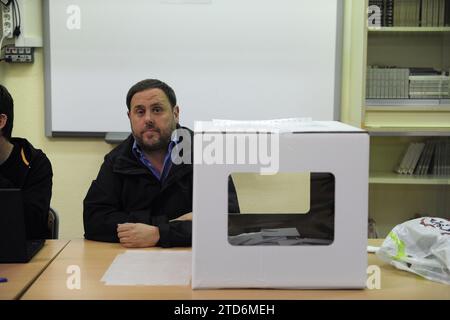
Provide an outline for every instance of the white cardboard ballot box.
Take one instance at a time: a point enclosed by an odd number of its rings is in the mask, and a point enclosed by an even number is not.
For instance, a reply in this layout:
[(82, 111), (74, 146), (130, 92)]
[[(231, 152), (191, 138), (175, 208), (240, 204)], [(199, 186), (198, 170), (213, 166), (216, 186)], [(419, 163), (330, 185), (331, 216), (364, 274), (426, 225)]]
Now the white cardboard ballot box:
[[(211, 288), (362, 288), (366, 285), (367, 252), (369, 137), (366, 131), (335, 121), (299, 121), (294, 120), (258, 122), (222, 121), (196, 122), (194, 137), (193, 242), (192, 268), (193, 272), (192, 289)], [(228, 230), (228, 177), (234, 173), (254, 173), (271, 174), (276, 172), (283, 173), (312, 172), (331, 173), (334, 178), (334, 222), (332, 240), (325, 245), (308, 244), (296, 245), (230, 245)], [(251, 153), (263, 148), (265, 143), (271, 147), (271, 162), (267, 161), (267, 157), (252, 157)], [(245, 147), (245, 160), (241, 153)]]

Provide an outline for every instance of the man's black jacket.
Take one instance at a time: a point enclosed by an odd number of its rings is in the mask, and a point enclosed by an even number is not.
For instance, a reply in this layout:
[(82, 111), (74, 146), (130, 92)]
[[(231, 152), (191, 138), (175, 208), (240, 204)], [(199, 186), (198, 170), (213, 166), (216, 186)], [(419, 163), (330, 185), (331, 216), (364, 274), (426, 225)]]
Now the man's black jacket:
[[(167, 247), (180, 246), (190, 246), (192, 242), (192, 221), (169, 221), (192, 211), (193, 181), (193, 173), (192, 156), (190, 164), (184, 163), (178, 165), (173, 163), (168, 175), (161, 183), (136, 157), (131, 150), (135, 138), (131, 135), (106, 156), (97, 178), (92, 184), (84, 201), (84, 220), (85, 238), (98, 241), (113, 242), (118, 242), (117, 229), (117, 224), (129, 222), (134, 223), (143, 223), (159, 227), (160, 239), (157, 246)], [(237, 206), (237, 201), (234, 186), (232, 186), (232, 193)], [(189, 129), (192, 141), (192, 133)], [(192, 143), (190, 153), (192, 154)]]
[(0, 166), (0, 188), (15, 188), (22, 189), (23, 195), (25, 216), (26, 232), (27, 238), (32, 239), (44, 239), (49, 236), (48, 229), (48, 218), (52, 189), (52, 180), (53, 174), (50, 161), (42, 151), (33, 147), (27, 140), (20, 138), (12, 138), (11, 143), (15, 146), (9, 158)]

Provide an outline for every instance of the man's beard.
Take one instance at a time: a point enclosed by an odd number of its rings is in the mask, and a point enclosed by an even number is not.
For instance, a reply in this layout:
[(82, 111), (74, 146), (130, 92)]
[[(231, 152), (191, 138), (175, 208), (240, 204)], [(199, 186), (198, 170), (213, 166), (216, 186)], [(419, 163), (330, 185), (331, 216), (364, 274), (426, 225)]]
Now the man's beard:
[(151, 152), (163, 150), (166, 150), (171, 139), (170, 138), (172, 137), (165, 137), (161, 136), (158, 140), (158, 141), (150, 145), (145, 143), (144, 142), (142, 138), (135, 136), (135, 138), (137, 143), (144, 152)]
[[(171, 137), (173, 132), (176, 128), (175, 124), (169, 134), (165, 135), (158, 128), (158, 132), (160, 136), (160, 137), (157, 141), (152, 144), (145, 143), (143, 139), (139, 136), (135, 134), (134, 135), (137, 144), (138, 144), (142, 151), (149, 153), (151, 152), (163, 150), (166, 151), (171, 140)], [(155, 128), (152, 126), (148, 127), (151, 128)]]

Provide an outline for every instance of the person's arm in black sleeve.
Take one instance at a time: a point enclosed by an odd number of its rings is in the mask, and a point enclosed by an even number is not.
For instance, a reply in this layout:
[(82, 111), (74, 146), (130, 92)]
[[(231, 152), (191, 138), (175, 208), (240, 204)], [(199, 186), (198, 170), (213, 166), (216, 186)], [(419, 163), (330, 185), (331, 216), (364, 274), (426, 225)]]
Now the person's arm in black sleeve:
[(167, 247), (190, 247), (192, 244), (192, 220), (173, 220), (169, 222), (161, 223), (155, 222), (159, 229), (160, 239), (156, 246)]
[(120, 202), (121, 196), (122, 181), (121, 177), (113, 172), (112, 165), (106, 156), (99, 173), (97, 179), (93, 181), (84, 200), (83, 223), (84, 221), (85, 238), (91, 240), (109, 242), (119, 242), (116, 225), (129, 222), (134, 223), (141, 223), (150, 224), (148, 210), (129, 212), (124, 211)]
[[(157, 245), (163, 247), (173, 247), (192, 246), (192, 212), (179, 218), (169, 221), (158, 221), (166, 217), (154, 217), (153, 225), (159, 226), (160, 239)], [(231, 175), (228, 180), (228, 207), (229, 213), (240, 213), (240, 210), (236, 190)]]
[(0, 174), (0, 188), (13, 188), (14, 186), (11, 181), (4, 177)]
[[(192, 246), (192, 213), (189, 213), (179, 218), (169, 221), (163, 220), (167, 217), (154, 217), (152, 223), (154, 225), (159, 226), (160, 239), (157, 245), (163, 247), (177, 247)], [(231, 175), (228, 180), (228, 207), (229, 213), (240, 213), (240, 210), (236, 190)]]
[(35, 159), (31, 165), (27, 180), (26, 181), (22, 188), (23, 194), (25, 218), (26, 230), (27, 237), (30, 239), (45, 239), (48, 235), (48, 217), (52, 192), (52, 180), (53, 174), (51, 164), (48, 158), (43, 154)]

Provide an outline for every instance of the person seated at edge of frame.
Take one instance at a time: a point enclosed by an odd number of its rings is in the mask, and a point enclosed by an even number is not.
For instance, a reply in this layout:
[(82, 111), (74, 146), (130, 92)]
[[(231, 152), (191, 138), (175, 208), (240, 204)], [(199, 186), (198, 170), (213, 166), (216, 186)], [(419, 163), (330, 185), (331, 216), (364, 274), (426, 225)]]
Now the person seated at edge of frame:
[[(106, 155), (97, 177), (92, 183), (84, 200), (84, 219), (85, 239), (108, 242), (119, 242), (126, 248), (192, 246), (192, 200), (193, 178), (192, 151), (192, 131), (179, 125), (179, 108), (174, 90), (164, 82), (154, 79), (147, 79), (137, 83), (129, 89), (126, 99), (128, 114), (132, 132), (128, 138)], [(178, 162), (173, 160), (173, 155), (185, 139), (190, 141), (187, 148), (188, 161)], [(234, 186), (231, 181), (231, 201), (237, 202)]]
[(26, 233), (28, 239), (44, 239), (49, 237), (48, 224), (48, 218), (50, 203), (52, 192), (52, 179), (53, 175), (51, 163), (45, 154), (40, 150), (34, 148), (30, 142), (23, 138), (11, 137), (12, 133), (14, 116), (14, 104), (13, 99), (8, 91), (4, 86), (0, 85), (0, 189), (14, 188), (15, 189), (21, 189), (23, 193), (23, 201), (25, 217)]

